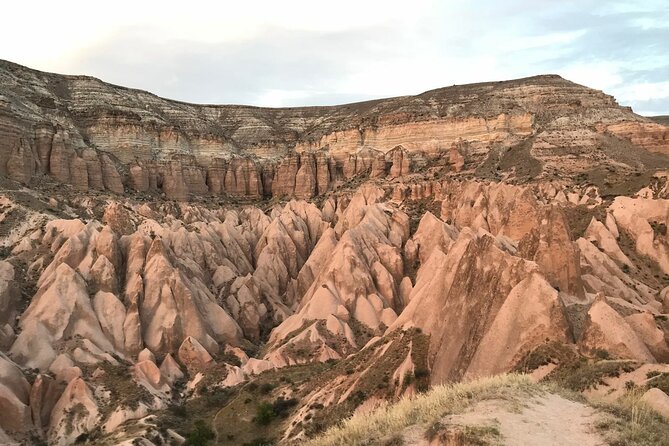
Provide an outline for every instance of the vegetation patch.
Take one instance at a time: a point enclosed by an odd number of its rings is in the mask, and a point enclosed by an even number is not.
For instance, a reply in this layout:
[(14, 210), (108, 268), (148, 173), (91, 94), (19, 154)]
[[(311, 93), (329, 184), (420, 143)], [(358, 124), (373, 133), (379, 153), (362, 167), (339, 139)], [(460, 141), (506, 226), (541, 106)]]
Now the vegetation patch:
[(650, 388), (657, 388), (661, 390), (665, 393), (669, 395), (669, 373), (665, 372), (649, 372), (647, 375), (648, 380), (645, 386), (646, 390)]
[(572, 363), (578, 360), (579, 355), (571, 346), (558, 342), (550, 342), (541, 345), (527, 354), (523, 359), (516, 367), (516, 371), (524, 373), (530, 373), (542, 366), (550, 364), (563, 364)]
[(603, 379), (609, 377), (618, 377), (620, 374), (630, 372), (638, 368), (640, 364), (634, 361), (612, 360), (591, 360), (583, 359), (575, 363), (565, 366), (559, 367), (549, 375), (547, 379), (556, 383), (567, 389), (575, 391), (583, 391), (597, 386), (605, 384)]
[(441, 216), (441, 206), (442, 202), (433, 198), (423, 198), (416, 200), (406, 200), (403, 205), (403, 210), (409, 217), (410, 234), (414, 234), (417, 229), (422, 218), (426, 212), (430, 212), (438, 218)]
[(194, 428), (186, 435), (186, 439), (185, 446), (204, 446), (208, 444), (212, 440), (215, 438), (215, 434), (213, 430), (202, 420), (197, 420), (194, 424)]
[[(308, 437), (314, 436), (340, 420), (351, 416), (357, 407), (370, 398), (377, 398), (381, 400), (396, 400), (396, 388), (402, 386), (403, 391), (407, 386), (415, 383), (418, 390), (426, 390), (429, 386), (429, 373), (427, 369), (427, 349), (429, 337), (416, 328), (405, 331), (395, 331), (367, 347), (368, 354), (363, 353), (352, 356), (339, 362), (324, 374), (323, 381), (327, 382), (341, 376), (350, 376), (350, 384), (344, 387), (349, 390), (348, 398), (341, 402), (316, 412), (312, 418), (305, 424), (304, 429)], [(393, 374), (411, 352), (415, 368), (415, 373), (403, 378), (403, 382), (393, 381)], [(375, 355), (371, 353), (378, 349), (386, 349), (382, 355)]]
[(595, 403), (594, 406), (608, 415), (595, 426), (605, 437), (611, 446), (666, 446), (669, 442), (669, 423), (643, 403), (640, 399), (645, 390), (633, 389), (613, 403)]
[(352, 318), (347, 322), (352, 331), (356, 342), (358, 345), (363, 346), (367, 344), (376, 334), (368, 327), (354, 318)]
[[(238, 389), (232, 388), (224, 388), (213, 386), (199, 385), (197, 396), (183, 401), (178, 401), (164, 410), (156, 412), (156, 425), (161, 432), (165, 433), (167, 429), (172, 429), (185, 437), (190, 433), (199, 431), (197, 423), (201, 421), (205, 423), (211, 421), (218, 410), (228, 404), (238, 394)], [(215, 380), (216, 376), (208, 376)]]
[[(289, 333), (278, 343), (272, 346), (273, 349), (277, 349), (285, 344), (308, 328), (311, 325), (316, 321), (313, 320), (305, 320), (300, 327), (294, 330)], [(269, 350), (270, 345), (269, 344), (260, 352), (261, 356)]]
[(66, 413), (65, 420), (65, 433), (69, 436), (74, 430), (75, 424), (81, 419), (87, 416), (89, 413), (85, 406), (81, 403), (77, 403), (70, 408)]
[(601, 222), (604, 222), (606, 218), (606, 205), (601, 205), (590, 208), (586, 205), (566, 205), (561, 207), (561, 209), (564, 213), (572, 236), (572, 241), (584, 236), (585, 232), (593, 217), (594, 218)]
[(479, 426), (465, 425), (445, 424), (441, 422), (437, 422), (431, 426), (426, 432), (426, 437), (432, 444), (436, 439), (439, 444), (450, 444), (474, 446), (490, 446), (502, 444), (502, 436), (498, 428), (494, 426)]
[(214, 429), (217, 433), (217, 444), (226, 445), (262, 445), (277, 444), (273, 439), (280, 438), (288, 426), (288, 421), (299, 407), (299, 402), (310, 390), (311, 386), (318, 386), (323, 384), (322, 374), (330, 368), (332, 364), (315, 363), (306, 365), (288, 367), (268, 371), (256, 376), (254, 380), (229, 390), (231, 395), (227, 403), (219, 406), (210, 416)]
[(217, 361), (224, 362), (231, 365), (239, 367), (243, 366), (242, 365), (242, 363), (239, 357), (233, 353), (228, 351), (227, 351), (217, 355)]
[[(306, 443), (311, 446), (360, 445), (372, 444), (375, 439), (397, 435), (409, 426), (420, 425), (433, 426), (446, 415), (463, 412), (477, 402), (490, 399), (517, 400), (543, 392), (544, 388), (539, 384), (533, 383), (528, 377), (520, 375), (502, 375), (470, 382), (435, 387), (429, 392), (410, 399), (403, 399), (393, 405), (385, 405), (370, 414), (357, 415), (330, 429), (323, 435)], [(470, 437), (493, 441), (495, 436), (494, 432), (483, 428), (485, 432), (471, 426), (469, 431), (461, 433)], [(434, 430), (436, 436), (440, 429)], [(478, 443), (482, 444), (496, 444), (494, 443)]]
[(557, 366), (543, 379), (547, 382), (551, 382), (569, 390), (579, 392), (604, 384), (604, 378), (611, 377), (616, 377), (623, 373), (630, 372), (638, 368), (640, 364), (634, 361), (610, 359), (610, 354), (604, 350), (595, 351), (595, 358), (587, 358), (580, 355), (571, 347), (557, 342), (552, 342), (543, 345), (529, 353), (516, 368), (516, 372), (529, 373), (544, 365), (553, 364)]
[(630, 277), (639, 281), (651, 287), (659, 290), (669, 285), (669, 276), (662, 271), (657, 263), (648, 257), (638, 253), (636, 249), (636, 244), (632, 238), (622, 227), (619, 232), (620, 236), (618, 242), (619, 246), (625, 255), (628, 257), (635, 268), (628, 268), (626, 272)]
[(430, 336), (423, 335), (420, 329), (414, 329), (415, 331), (414, 335), (412, 338), (412, 360), (415, 366), (414, 375), (416, 382), (416, 388), (420, 393), (428, 390), (430, 383), (430, 373), (427, 362)]
[(254, 418), (253, 417), (254, 422), (262, 426), (266, 426), (271, 423), (276, 416), (272, 405), (266, 402), (261, 402), (256, 407), (256, 414)]
[(216, 363), (208, 365), (207, 372), (197, 386), (197, 392), (203, 395), (215, 393), (217, 391), (227, 391), (220, 387), (220, 383), (226, 378), (229, 372), (227, 364), (223, 363)]
[(118, 407), (126, 407), (131, 410), (135, 410), (139, 407), (140, 403), (145, 403), (147, 406), (152, 404), (154, 397), (145, 387), (137, 383), (131, 375), (129, 366), (124, 364), (115, 365), (108, 362), (104, 362), (98, 365), (104, 372), (103, 382), (105, 387), (110, 391), (110, 398), (106, 405), (102, 408), (101, 412), (104, 416), (108, 415)]

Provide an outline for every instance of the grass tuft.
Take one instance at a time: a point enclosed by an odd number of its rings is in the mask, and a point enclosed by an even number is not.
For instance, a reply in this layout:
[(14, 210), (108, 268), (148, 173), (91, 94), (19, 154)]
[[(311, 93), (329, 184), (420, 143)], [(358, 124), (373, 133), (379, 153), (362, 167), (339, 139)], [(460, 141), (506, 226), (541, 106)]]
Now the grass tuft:
[(635, 388), (629, 391), (623, 396), (613, 403), (598, 402), (592, 404), (593, 406), (606, 414), (605, 418), (596, 425), (597, 429), (601, 431), (611, 446), (669, 446), (669, 423), (640, 400), (644, 390)]

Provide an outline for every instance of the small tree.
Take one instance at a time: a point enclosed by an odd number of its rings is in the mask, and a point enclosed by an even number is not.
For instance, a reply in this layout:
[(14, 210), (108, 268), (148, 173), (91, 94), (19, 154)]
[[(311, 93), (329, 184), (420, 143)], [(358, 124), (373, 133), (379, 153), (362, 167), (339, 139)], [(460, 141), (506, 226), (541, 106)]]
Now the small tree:
[(211, 440), (215, 438), (215, 434), (213, 430), (202, 420), (197, 420), (194, 424), (194, 428), (191, 432), (186, 435), (186, 446), (206, 446), (209, 442)]
[(254, 420), (257, 424), (265, 426), (271, 423), (271, 421), (275, 418), (276, 414), (274, 411), (273, 406), (268, 403), (264, 402), (258, 404), (256, 408), (256, 415)]

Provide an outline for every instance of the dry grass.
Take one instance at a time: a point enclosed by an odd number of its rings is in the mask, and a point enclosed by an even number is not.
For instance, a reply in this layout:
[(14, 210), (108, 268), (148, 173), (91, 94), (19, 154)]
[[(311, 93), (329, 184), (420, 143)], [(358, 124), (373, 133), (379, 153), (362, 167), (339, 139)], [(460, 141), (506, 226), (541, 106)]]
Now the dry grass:
[[(540, 395), (546, 392), (556, 394), (568, 399), (591, 405), (603, 414), (596, 426), (611, 446), (669, 446), (669, 423), (639, 400), (645, 389), (632, 389), (616, 402), (588, 402), (581, 393), (561, 386), (556, 382), (534, 383), (526, 375), (508, 374), (469, 382), (435, 387), (429, 392), (416, 397), (403, 399), (395, 404), (387, 404), (370, 413), (355, 415), (306, 443), (310, 446), (361, 446), (379, 444), (380, 439), (400, 439), (404, 430), (411, 426), (425, 426), (426, 434), (438, 426), (443, 417), (450, 414), (462, 413), (477, 402), (494, 399), (508, 401), (511, 408), (520, 404), (529, 397)], [(480, 444), (494, 444), (498, 437), (477, 435), (487, 441)]]
[(592, 405), (607, 415), (596, 427), (605, 435), (609, 443), (613, 446), (669, 446), (669, 423), (640, 400), (645, 389), (632, 389), (614, 403), (593, 403)]
[(425, 434), (425, 438), (432, 444), (453, 444), (473, 446), (495, 446), (502, 445), (502, 436), (499, 429), (495, 426), (484, 426), (461, 425), (443, 424), (438, 421), (435, 425), (431, 426)]
[(544, 386), (534, 383), (525, 375), (508, 374), (468, 382), (434, 387), (431, 391), (413, 398), (402, 399), (396, 404), (383, 406), (370, 414), (356, 415), (328, 430), (325, 434), (306, 443), (311, 446), (342, 446), (369, 445), (381, 438), (397, 434), (409, 426), (421, 424), (432, 425), (446, 415), (462, 412), (476, 402), (492, 399), (506, 400), (513, 402), (544, 392)]

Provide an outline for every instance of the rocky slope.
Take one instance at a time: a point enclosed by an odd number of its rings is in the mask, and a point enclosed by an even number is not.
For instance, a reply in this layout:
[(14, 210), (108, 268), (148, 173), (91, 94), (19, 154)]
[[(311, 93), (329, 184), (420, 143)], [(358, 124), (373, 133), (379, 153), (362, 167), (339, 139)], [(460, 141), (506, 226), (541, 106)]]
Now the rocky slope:
[[(669, 216), (669, 128), (635, 115), (608, 96), (553, 76), (447, 88), (415, 96), (333, 107), (281, 109), (183, 104), (85, 77), (47, 74), (0, 62), (0, 256), (0, 440), (34, 444), (180, 444), (186, 436), (213, 436), (216, 444), (244, 444), (264, 438), (295, 445), (344, 417), (437, 385), (518, 370), (531, 371), (538, 377), (562, 377), (566, 366), (604, 358), (662, 375), (669, 360), (669, 245), (666, 232)], [(548, 355), (559, 345), (571, 354)]]

